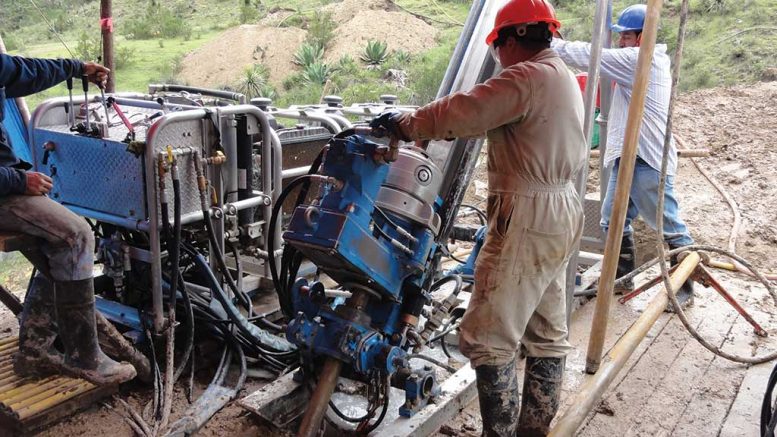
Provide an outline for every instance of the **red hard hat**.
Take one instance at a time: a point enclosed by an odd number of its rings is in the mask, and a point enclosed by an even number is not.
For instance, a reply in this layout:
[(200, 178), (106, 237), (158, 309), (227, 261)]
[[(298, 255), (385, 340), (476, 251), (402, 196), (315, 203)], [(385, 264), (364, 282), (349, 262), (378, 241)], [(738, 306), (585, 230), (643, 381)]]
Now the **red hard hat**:
[(555, 11), (552, 5), (546, 0), (511, 0), (498, 11), (493, 29), (487, 37), (486, 42), (489, 45), (498, 38), (498, 33), (501, 29), (522, 24), (537, 23), (543, 22), (549, 24), (550, 31), (555, 34), (557, 30), (561, 27), (561, 23), (556, 19)]

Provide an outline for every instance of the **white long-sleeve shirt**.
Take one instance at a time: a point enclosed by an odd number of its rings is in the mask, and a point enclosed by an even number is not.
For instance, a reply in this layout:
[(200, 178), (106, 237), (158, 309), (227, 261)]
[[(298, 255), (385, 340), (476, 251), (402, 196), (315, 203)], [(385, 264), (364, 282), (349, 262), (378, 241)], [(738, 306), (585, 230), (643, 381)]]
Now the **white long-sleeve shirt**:
[[(658, 44), (655, 49), (650, 74), (638, 147), (638, 156), (654, 169), (660, 171), (668, 110), (671, 92), (670, 60), (666, 52), (666, 45)], [(607, 141), (604, 163), (606, 167), (621, 156), (628, 114), (628, 110), (637, 64), (639, 47), (606, 49), (602, 50), (601, 73), (605, 82), (609, 77), (615, 84), (608, 120)], [(551, 46), (568, 65), (581, 69), (588, 69), (591, 52), (591, 44), (584, 42), (569, 42), (554, 38)], [(673, 140), (669, 151), (668, 174), (675, 175), (677, 160), (676, 147)]]

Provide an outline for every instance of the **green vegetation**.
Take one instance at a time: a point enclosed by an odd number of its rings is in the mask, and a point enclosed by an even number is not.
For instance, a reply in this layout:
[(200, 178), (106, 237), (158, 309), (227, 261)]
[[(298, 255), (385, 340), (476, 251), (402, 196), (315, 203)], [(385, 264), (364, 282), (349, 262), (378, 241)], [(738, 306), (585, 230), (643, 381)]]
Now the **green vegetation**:
[[(150, 82), (176, 82), (181, 60), (185, 54), (203, 45), (223, 30), (244, 23), (254, 23), (271, 14), (282, 13), (281, 27), (299, 27), (308, 31), (305, 42), (294, 55), (298, 66), (277, 90), (268, 84), (267, 69), (260, 65), (247, 69), (231, 87), (252, 96), (273, 96), (278, 105), (317, 101), (325, 94), (339, 94), (349, 101), (374, 100), (382, 93), (398, 94), (404, 103), (422, 104), (434, 98), (472, 0), (392, 0), (402, 9), (427, 17), (427, 21), (439, 30), (436, 47), (419, 54), (388, 50), (388, 41), (370, 41), (358, 56), (345, 56), (337, 61), (324, 62), (325, 54), (335, 36), (338, 23), (321, 7), (340, 0), (114, 0), (117, 83), (120, 90), (144, 91)], [(692, 0), (692, 13), (689, 21), (681, 85), (684, 90), (757, 81), (773, 76), (777, 63), (777, 29), (771, 23), (777, 22), (777, 2), (770, 0)], [(35, 0), (47, 18), (48, 24), (29, 1), (0, 0), (0, 32), (10, 51), (30, 56), (61, 57), (71, 56), (56, 37), (61, 36), (76, 57), (91, 60), (99, 58), (99, 2), (95, 0)], [(595, 1), (591, 0), (554, 0), (563, 25), (562, 31), (567, 39), (586, 40), (590, 38)], [(658, 40), (667, 44), (670, 52), (675, 49), (680, 0), (666, 0)], [(33, 97), (30, 102), (33, 106), (47, 97), (66, 94), (63, 86)], [(614, 9), (616, 13), (635, 0), (615, 0)]]
[(387, 58), (387, 43), (381, 41), (369, 40), (363, 52), (360, 57), (368, 66), (377, 66), (383, 63)]
[[(687, 30), (680, 84), (681, 90), (686, 90), (744, 83), (750, 83), (767, 78), (769, 69), (777, 66), (777, 28), (771, 24), (777, 22), (777, 3), (773, 0), (692, 0)], [(587, 0), (557, 0), (558, 12), (562, 22), (562, 32), (567, 40), (586, 40), (590, 38), (595, 2)], [(667, 0), (664, 6), (657, 42), (667, 44), (670, 54), (674, 53), (677, 41), (677, 28), (679, 24), (680, 0)], [(615, 14), (634, 2), (633, 0), (615, 0), (613, 9)]]

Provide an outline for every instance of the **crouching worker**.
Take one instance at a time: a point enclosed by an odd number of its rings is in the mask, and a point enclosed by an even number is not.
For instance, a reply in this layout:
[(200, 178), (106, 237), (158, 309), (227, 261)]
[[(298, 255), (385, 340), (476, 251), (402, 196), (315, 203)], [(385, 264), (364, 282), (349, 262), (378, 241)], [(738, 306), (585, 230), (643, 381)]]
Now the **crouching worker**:
[[(99, 64), (68, 60), (30, 59), (0, 54), (0, 230), (17, 232), (37, 237), (41, 247), (24, 253), (38, 270), (25, 299), (19, 334), (19, 351), (15, 357), (14, 370), (22, 376), (42, 376), (59, 373), (82, 378), (99, 385), (125, 382), (135, 377), (137, 371), (129, 364), (116, 362), (104, 354), (99, 347), (96, 328), (94, 288), (92, 277), (94, 242), (92, 231), (85, 220), (46, 196), (52, 189), (52, 179), (41, 173), (30, 171), (31, 165), (17, 158), (12, 149), (9, 137), (2, 124), (4, 99), (25, 96), (51, 87), (69, 78), (87, 75), (92, 82), (103, 85), (109, 71)], [(58, 335), (64, 349), (64, 353), (55, 348), (55, 341)]]
[[(569, 350), (565, 297), (566, 268), (583, 228), (583, 210), (572, 181), (585, 164), (586, 146), (583, 130), (583, 103), (575, 78), (550, 46), (551, 38), (560, 25), (550, 4), (544, 0), (512, 0), (498, 12), (494, 28), (486, 41), (504, 71), (467, 92), (456, 93), (433, 102), (411, 114), (385, 113), (373, 121), (373, 127), (380, 127), (404, 141), (478, 136), (487, 131), (488, 145), (488, 227), (486, 239), (477, 261), (474, 293), (461, 325), (460, 348), (475, 369), (484, 436), (526, 436), (545, 435), (558, 409), (565, 357)], [(523, 388), (523, 401), (519, 411), (519, 391), (516, 373), (516, 353), (522, 343), (528, 353)]]

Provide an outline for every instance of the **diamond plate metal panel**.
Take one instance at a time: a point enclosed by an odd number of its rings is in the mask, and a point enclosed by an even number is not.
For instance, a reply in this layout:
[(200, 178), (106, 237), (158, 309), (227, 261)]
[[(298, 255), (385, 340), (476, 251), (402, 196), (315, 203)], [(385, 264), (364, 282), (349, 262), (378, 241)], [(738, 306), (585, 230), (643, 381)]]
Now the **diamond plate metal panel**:
[(581, 249), (587, 251), (602, 252), (604, 247), (606, 236), (602, 231), (600, 226), (601, 214), (601, 203), (599, 199), (599, 193), (588, 193), (584, 200), (584, 205), (585, 222), (581, 244)]
[(144, 192), (143, 159), (126, 151), (127, 144), (114, 141), (85, 137), (73, 134), (68, 131), (62, 132), (58, 126), (56, 131), (47, 129), (35, 129), (33, 147), (41, 149), (43, 144), (49, 141), (54, 142), (55, 150), (50, 153), (47, 165), (43, 165), (44, 152), (36, 153), (36, 168), (52, 176), (54, 187), (50, 196), (56, 201), (107, 213), (126, 218), (146, 218)]
[[(166, 151), (168, 144), (174, 149), (187, 149), (202, 151), (203, 147), (202, 140), (202, 122), (198, 120), (175, 122), (156, 132), (151, 145), (156, 162), (158, 154)], [(191, 154), (178, 155), (178, 165), (181, 190), (181, 197), (182, 215), (189, 213), (200, 211), (199, 191), (197, 187), (194, 162)], [(171, 174), (167, 173), (165, 184), (167, 197), (170, 203), (170, 216), (172, 220), (172, 209), (173, 195)], [(157, 166), (154, 166), (154, 174), (155, 185), (158, 191), (158, 177)], [(160, 197), (157, 192), (157, 208), (160, 208), (159, 199)]]

